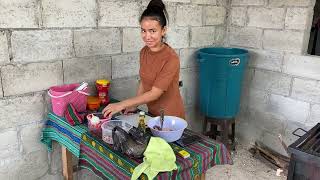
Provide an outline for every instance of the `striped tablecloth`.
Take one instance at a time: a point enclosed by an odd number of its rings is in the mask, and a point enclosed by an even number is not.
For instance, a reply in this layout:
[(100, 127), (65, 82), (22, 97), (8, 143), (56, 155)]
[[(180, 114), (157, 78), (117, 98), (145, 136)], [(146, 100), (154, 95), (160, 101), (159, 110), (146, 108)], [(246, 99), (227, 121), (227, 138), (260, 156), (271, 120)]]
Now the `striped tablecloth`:
[[(42, 132), (41, 141), (46, 144), (49, 150), (52, 150), (52, 140), (56, 141), (67, 148), (70, 152), (80, 159), (79, 162), (79, 166), (87, 169), (95, 173), (99, 177), (103, 179), (130, 179), (134, 168), (143, 161), (140, 159), (133, 159), (113, 150), (111, 146), (105, 143), (99, 138), (94, 137), (89, 133), (86, 125), (72, 126), (67, 123), (65, 119), (52, 113), (49, 113), (47, 122)], [(159, 179), (193, 179), (205, 172), (212, 166), (222, 164), (230, 164), (232, 163), (229, 152), (223, 144), (203, 136), (203, 140), (202, 141), (189, 146), (184, 149), (190, 153), (190, 158), (185, 159), (177, 155), (177, 161), (176, 161), (178, 169), (171, 172), (161, 173), (156, 177)], [(171, 142), (170, 144), (175, 153), (183, 149), (183, 148)], [(185, 133), (189, 134), (194, 133), (191, 131), (186, 129)], [(148, 179), (143, 173), (142, 179)]]
[(82, 125), (72, 126), (62, 117), (58, 116), (53, 113), (50, 112), (48, 115), (48, 119), (46, 122), (45, 127), (42, 131), (41, 140), (45, 145), (47, 145), (49, 151), (53, 150), (52, 149), (52, 142), (53, 140), (63, 145), (73, 154), (78, 158), (80, 154), (80, 150), (81, 136), (88, 131), (88, 129), (86, 125)]
[[(138, 165), (142, 162), (142, 159), (133, 159), (120, 153), (113, 151), (112, 146), (105, 143), (100, 139), (93, 136), (89, 133), (82, 134), (82, 142), (80, 145), (80, 166), (94, 172), (95, 174), (103, 179), (130, 179), (134, 169)], [(231, 158), (229, 153), (224, 145), (213, 140), (203, 136), (203, 140), (202, 141), (183, 148), (173, 143), (169, 143), (176, 154), (183, 149), (190, 153), (190, 157), (185, 159), (177, 155), (177, 159), (176, 162), (178, 169), (171, 172), (159, 173), (156, 179), (194, 179), (207, 171), (211, 166), (223, 164), (232, 164)], [(190, 134), (194, 133), (190, 130), (185, 130), (185, 133)], [(143, 175), (140, 179), (147, 179), (147, 176)]]

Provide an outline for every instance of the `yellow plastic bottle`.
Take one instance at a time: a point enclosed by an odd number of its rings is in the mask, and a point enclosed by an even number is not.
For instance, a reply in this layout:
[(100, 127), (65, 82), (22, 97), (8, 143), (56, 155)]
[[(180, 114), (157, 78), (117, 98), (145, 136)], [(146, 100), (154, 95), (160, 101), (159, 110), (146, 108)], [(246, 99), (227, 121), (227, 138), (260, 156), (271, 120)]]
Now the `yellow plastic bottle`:
[(139, 121), (138, 128), (142, 130), (144, 132), (146, 132), (145, 121), (145, 112), (141, 111), (139, 113)]

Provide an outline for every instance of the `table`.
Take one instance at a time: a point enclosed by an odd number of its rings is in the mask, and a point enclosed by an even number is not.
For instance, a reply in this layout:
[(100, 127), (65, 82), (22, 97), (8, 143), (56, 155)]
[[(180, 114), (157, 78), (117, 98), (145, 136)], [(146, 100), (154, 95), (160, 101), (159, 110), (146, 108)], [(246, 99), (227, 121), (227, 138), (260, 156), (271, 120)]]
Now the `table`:
[[(49, 113), (47, 122), (42, 132), (41, 141), (47, 146), (49, 151), (52, 150), (52, 141), (56, 141), (62, 145), (63, 174), (66, 179), (72, 179), (72, 171), (71, 158), (72, 154), (79, 158), (79, 166), (82, 168), (86, 168), (102, 179), (130, 179), (133, 169), (142, 162), (142, 159), (133, 159), (113, 150), (111, 145), (106, 144), (100, 139), (90, 134), (86, 125), (70, 126), (63, 117), (60, 117), (52, 113)], [(184, 149), (190, 153), (190, 158), (184, 159), (178, 155), (176, 161), (178, 168), (177, 170), (170, 172), (159, 173), (156, 179), (203, 179), (205, 173), (209, 168), (219, 164), (232, 164), (230, 154), (224, 145), (221, 143), (203, 136), (203, 141), (194, 144)], [(183, 148), (173, 143), (170, 144), (175, 153)], [(186, 133), (195, 133), (190, 130), (185, 130)], [(141, 179), (146, 179), (146, 175), (142, 174)]]

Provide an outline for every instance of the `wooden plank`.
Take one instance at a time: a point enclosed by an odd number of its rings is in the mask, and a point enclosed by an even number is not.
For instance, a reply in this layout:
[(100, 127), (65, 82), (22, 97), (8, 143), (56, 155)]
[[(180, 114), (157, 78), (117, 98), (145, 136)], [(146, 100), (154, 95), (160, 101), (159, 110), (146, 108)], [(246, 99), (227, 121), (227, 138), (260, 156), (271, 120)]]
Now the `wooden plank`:
[(63, 172), (63, 176), (65, 180), (72, 180), (73, 178), (73, 173), (72, 158), (72, 154), (66, 147), (62, 146), (62, 160)]

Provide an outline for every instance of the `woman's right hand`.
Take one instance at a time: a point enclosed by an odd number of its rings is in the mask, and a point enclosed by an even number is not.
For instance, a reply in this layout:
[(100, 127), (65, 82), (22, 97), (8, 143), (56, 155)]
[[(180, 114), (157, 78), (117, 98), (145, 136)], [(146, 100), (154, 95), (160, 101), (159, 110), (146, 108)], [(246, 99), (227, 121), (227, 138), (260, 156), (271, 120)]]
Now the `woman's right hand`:
[(130, 107), (125, 109), (123, 113), (123, 114), (128, 115), (136, 113), (138, 109), (136, 108), (138, 107), (133, 106), (135, 107)]

